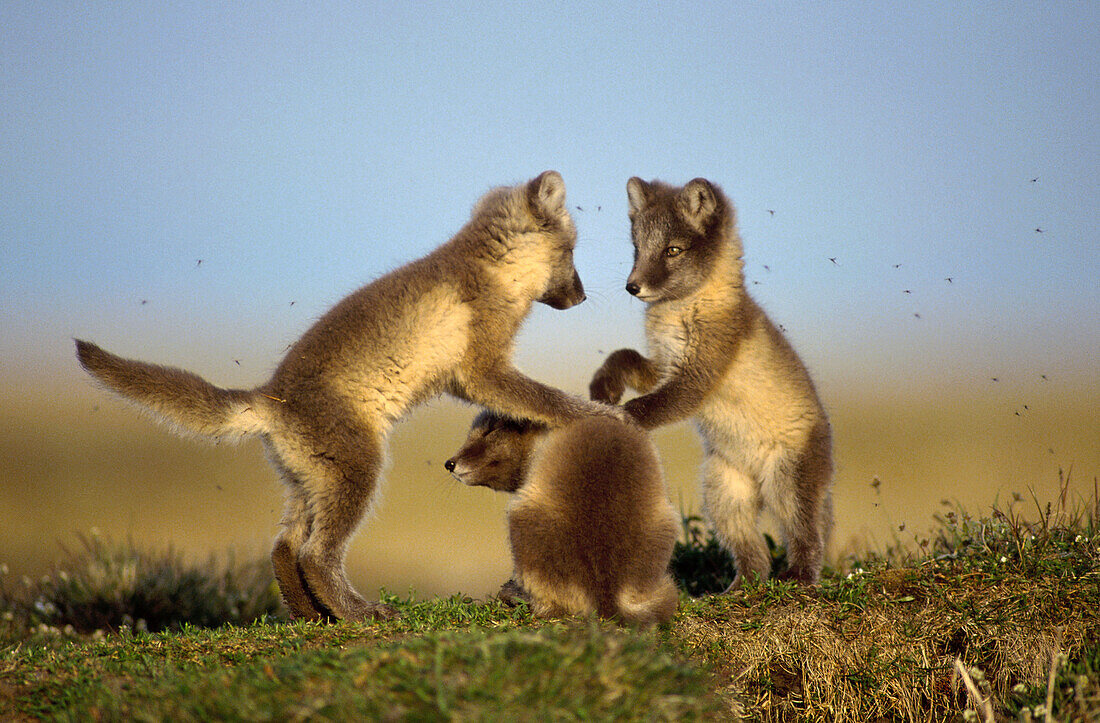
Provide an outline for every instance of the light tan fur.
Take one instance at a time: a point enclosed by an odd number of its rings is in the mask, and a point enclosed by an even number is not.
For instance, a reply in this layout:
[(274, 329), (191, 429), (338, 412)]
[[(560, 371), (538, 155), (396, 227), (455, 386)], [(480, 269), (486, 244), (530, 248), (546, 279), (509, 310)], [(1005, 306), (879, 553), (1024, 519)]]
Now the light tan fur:
[(831, 523), (831, 436), (827, 416), (806, 369), (790, 344), (745, 290), (741, 242), (732, 205), (718, 187), (701, 178), (680, 187), (631, 178), (627, 186), (635, 261), (626, 289), (647, 303), (645, 329), (651, 357), (624, 348), (612, 353), (591, 380), (591, 398), (618, 404), (627, 386), (643, 394), (625, 403), (626, 410), (646, 429), (692, 417), (703, 441), (702, 492), (705, 514), (735, 560), (737, 575), (731, 589), (751, 575), (765, 580), (770, 574), (770, 555), (758, 525), (761, 508), (769, 508), (781, 524), (786, 539), (789, 564), (787, 576), (808, 584), (818, 582)]
[(284, 599), (294, 618), (336, 617), (355, 620), (394, 614), (390, 607), (364, 600), (347, 581), (344, 564), (347, 545), (375, 495), (384, 460), (386, 438), (393, 424), (414, 406), (444, 392), (495, 410), (558, 426), (591, 414), (622, 414), (615, 409), (580, 399), (527, 378), (511, 365), (513, 339), (535, 300), (563, 310), (585, 299), (572, 259), (577, 234), (566, 206), (562, 176), (549, 170), (528, 183), (492, 190), (477, 203), (468, 222), (454, 238), (425, 257), (389, 273), (340, 301), (294, 344), (267, 383), (252, 390), (220, 389), (187, 371), (119, 358), (88, 342), (76, 341), (80, 363), (106, 387), (137, 403), (177, 429), (221, 439), (260, 435), (272, 464), (284, 480), (288, 499), (271, 559)]
[(542, 425), (483, 412), (476, 418), (466, 442), (445, 465), (462, 483), (516, 493), (508, 509), (509, 533), (514, 565), (514, 580), (502, 587), (501, 598), (528, 598), (537, 617), (597, 614), (632, 624), (646, 625), (667, 621), (674, 615), (679, 595), (668, 570), (678, 528), (677, 517), (668, 500), (655, 446), (637, 425), (606, 417), (592, 417), (549, 431)]

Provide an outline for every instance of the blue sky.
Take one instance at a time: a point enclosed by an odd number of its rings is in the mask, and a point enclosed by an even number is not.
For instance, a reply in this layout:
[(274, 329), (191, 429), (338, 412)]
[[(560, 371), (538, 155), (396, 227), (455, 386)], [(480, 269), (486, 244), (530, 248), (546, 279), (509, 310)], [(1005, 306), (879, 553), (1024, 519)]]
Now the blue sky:
[(170, 3), (4, 3), (0, 15), (0, 384), (46, 371), (67, 383), (83, 383), (72, 357), (71, 336), (90, 338), (123, 355), (187, 366), (219, 384), (250, 385), (263, 381), (289, 343), (343, 294), (450, 238), (483, 191), (554, 168), (564, 175), (580, 236), (577, 261), (590, 301), (565, 313), (538, 308), (519, 341), (520, 367), (579, 391), (606, 350), (641, 343), (641, 304), (622, 291), (630, 263), (625, 183), (633, 175), (680, 183), (702, 175), (723, 186), (737, 206), (752, 292), (792, 339), (826, 390), (861, 384), (884, 390), (919, 379), (946, 379), (956, 385), (1061, 375), (1098, 387), (1100, 336), (1100, 7), (1099, 3), (783, 3), (480, 4), (471, 10), (433, 3)]

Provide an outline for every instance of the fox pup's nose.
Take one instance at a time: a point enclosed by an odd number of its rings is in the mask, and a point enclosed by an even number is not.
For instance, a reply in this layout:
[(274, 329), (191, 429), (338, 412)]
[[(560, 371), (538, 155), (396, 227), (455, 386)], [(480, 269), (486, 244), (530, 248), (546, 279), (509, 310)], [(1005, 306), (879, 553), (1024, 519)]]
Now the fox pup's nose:
[(640, 286), (636, 283), (630, 282), (626, 284), (626, 290), (632, 295), (636, 296), (640, 290)]
[(456, 466), (456, 462), (452, 459), (449, 459), (444, 462), (444, 466), (447, 471), (453, 472)]

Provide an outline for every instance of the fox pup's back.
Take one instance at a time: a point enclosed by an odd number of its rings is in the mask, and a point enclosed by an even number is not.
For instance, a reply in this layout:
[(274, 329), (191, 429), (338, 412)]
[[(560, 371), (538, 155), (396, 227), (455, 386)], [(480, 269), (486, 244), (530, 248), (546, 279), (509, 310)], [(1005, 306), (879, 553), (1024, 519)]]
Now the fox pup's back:
[(507, 513), (516, 581), (531, 597), (536, 614), (543, 616), (595, 613), (605, 617), (644, 624), (668, 620), (674, 614), (678, 594), (667, 571), (677, 532), (677, 518), (669, 502), (655, 447), (638, 426), (607, 417), (586, 418), (550, 432), (538, 425), (483, 413), (476, 419), (467, 442), (446, 466), (463, 482), (516, 493)]

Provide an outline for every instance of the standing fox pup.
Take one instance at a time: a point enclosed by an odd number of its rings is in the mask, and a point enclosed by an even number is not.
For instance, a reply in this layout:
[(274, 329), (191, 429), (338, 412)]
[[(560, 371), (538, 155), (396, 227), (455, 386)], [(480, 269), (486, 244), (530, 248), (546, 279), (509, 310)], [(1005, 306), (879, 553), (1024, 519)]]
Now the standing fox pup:
[(677, 532), (677, 518), (667, 498), (656, 450), (643, 429), (609, 417), (590, 417), (548, 432), (544, 425), (527, 421), (519, 422), (485, 411), (475, 418), (467, 441), (445, 465), (461, 483), (517, 493), (507, 509), (515, 582), (531, 596), (535, 615), (549, 617), (596, 612), (600, 616), (643, 625), (666, 621), (675, 614), (678, 594), (668, 570)]
[(731, 590), (753, 574), (763, 581), (770, 575), (770, 554), (757, 524), (761, 507), (768, 506), (781, 523), (787, 542), (789, 569), (785, 576), (809, 584), (818, 582), (831, 523), (831, 435), (828, 420), (808, 373), (792, 347), (745, 291), (741, 240), (736, 229), (734, 209), (720, 189), (703, 178), (679, 188), (634, 177), (627, 184), (635, 261), (625, 289), (646, 303), (646, 332), (651, 359), (630, 348), (611, 353), (590, 383), (590, 398), (618, 404), (627, 385), (643, 394), (625, 403), (625, 410), (647, 430), (692, 416), (704, 443), (702, 491), (704, 510), (721, 541), (733, 555), (738, 572)]
[(289, 493), (271, 558), (284, 600), (295, 618), (335, 617), (355, 620), (395, 614), (391, 607), (366, 601), (351, 587), (343, 567), (349, 540), (374, 497), (383, 462), (388, 430), (412, 407), (444, 392), (495, 410), (558, 426), (594, 413), (619, 413), (536, 382), (519, 373), (510, 363), (513, 339), (535, 300), (565, 310), (586, 298), (572, 259), (577, 233), (565, 206), (565, 187), (560, 174), (549, 170), (526, 184), (490, 191), (476, 205), (469, 221), (453, 239), (429, 255), (392, 272), (341, 300), (295, 343), (267, 383), (252, 390), (220, 389), (189, 372), (116, 357), (87, 342), (76, 341), (80, 363), (105, 386), (141, 405), (181, 431), (216, 437), (260, 436)]

